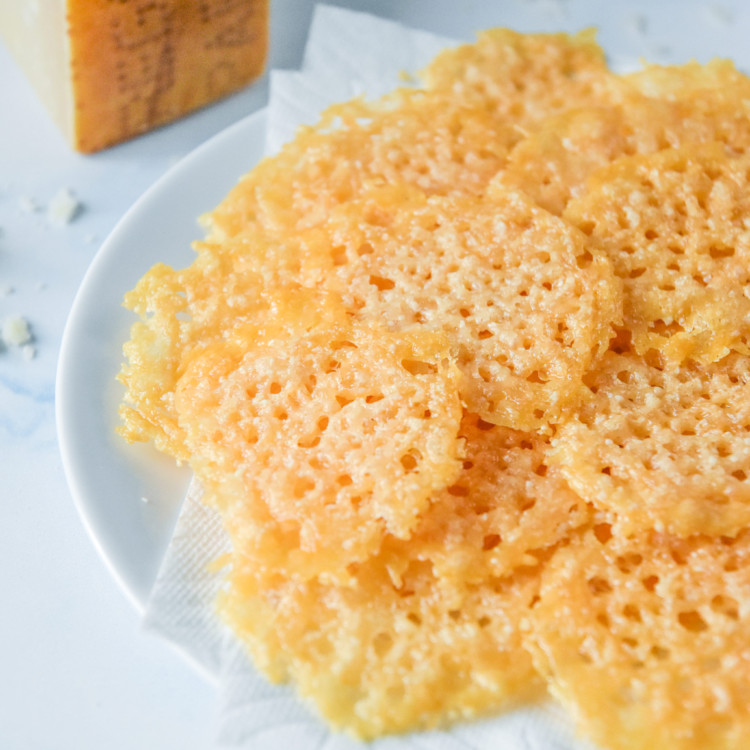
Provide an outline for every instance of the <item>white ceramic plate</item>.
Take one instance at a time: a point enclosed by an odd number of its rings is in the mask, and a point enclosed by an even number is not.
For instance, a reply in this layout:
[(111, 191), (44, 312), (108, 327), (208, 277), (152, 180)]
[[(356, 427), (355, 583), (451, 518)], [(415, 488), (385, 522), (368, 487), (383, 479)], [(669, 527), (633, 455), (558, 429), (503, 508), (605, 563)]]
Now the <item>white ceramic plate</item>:
[(129, 445), (115, 433), (118, 406), (124, 388), (115, 380), (122, 362), (122, 346), (136, 317), (120, 305), (124, 295), (153, 264), (160, 261), (176, 267), (188, 266), (195, 257), (190, 243), (203, 236), (196, 217), (216, 206), (243, 173), (263, 156), (266, 114), (264, 110), (245, 118), (202, 145), (161, 178), (125, 215), (99, 251), (86, 274), (73, 305), (62, 341), (56, 384), (57, 425), (64, 470), (77, 507), (92, 540), (117, 580), (139, 609), (143, 610), (189, 481), (189, 471), (176, 468), (172, 459), (157, 453), (150, 445)]

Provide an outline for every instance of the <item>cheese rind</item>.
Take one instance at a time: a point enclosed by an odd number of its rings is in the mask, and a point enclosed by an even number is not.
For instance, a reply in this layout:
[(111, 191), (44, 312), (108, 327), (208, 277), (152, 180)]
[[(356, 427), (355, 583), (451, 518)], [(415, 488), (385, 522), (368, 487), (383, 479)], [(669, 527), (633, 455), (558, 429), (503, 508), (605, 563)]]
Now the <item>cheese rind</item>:
[(199, 3), (186, 3), (175, 0), (58, 0), (45, 6), (44, 12), (22, 0), (10, 0), (0, 12), (0, 32), (73, 147), (85, 153), (95, 152), (155, 128), (241, 88), (262, 73), (267, 54), (268, 0), (209, 0)]

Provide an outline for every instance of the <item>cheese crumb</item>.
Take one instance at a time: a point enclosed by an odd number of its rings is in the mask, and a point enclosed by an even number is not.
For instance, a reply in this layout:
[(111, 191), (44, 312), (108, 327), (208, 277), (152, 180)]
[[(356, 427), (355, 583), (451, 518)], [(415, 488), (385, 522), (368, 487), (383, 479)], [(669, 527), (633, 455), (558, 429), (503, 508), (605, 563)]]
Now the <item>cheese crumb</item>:
[(47, 216), (54, 224), (63, 225), (70, 223), (77, 216), (81, 209), (81, 204), (69, 188), (61, 188), (52, 199), (47, 210)]
[(9, 346), (22, 346), (30, 342), (32, 337), (29, 325), (25, 318), (19, 315), (15, 315), (7, 318), (3, 321), (1, 332), (3, 341)]

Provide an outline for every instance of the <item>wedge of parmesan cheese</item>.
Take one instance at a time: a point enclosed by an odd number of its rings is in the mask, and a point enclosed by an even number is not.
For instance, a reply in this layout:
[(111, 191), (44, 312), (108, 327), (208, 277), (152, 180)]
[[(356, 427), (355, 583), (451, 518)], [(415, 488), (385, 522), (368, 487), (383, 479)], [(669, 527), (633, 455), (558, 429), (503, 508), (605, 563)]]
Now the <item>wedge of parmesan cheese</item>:
[(75, 149), (88, 154), (139, 135), (243, 87), (262, 72), (268, 50), (268, 0), (202, 0), (196, 3), (179, 0), (1, 0), (0, 5), (0, 36), (20, 65), (56, 122)]

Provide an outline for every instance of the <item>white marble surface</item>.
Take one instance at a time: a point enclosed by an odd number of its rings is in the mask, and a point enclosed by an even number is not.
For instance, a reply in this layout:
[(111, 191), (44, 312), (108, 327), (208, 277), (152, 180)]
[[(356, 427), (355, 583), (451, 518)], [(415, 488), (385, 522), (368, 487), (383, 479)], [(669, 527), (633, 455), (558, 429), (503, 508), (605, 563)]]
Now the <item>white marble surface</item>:
[[(228, 100), (145, 137), (90, 158), (74, 154), (66, 146), (4, 48), (0, 47), (0, 320), (18, 313), (31, 322), (36, 356), (29, 360), (18, 349), (0, 348), (0, 747), (4, 750), (173, 749), (214, 748), (215, 695), (211, 686), (165, 644), (140, 631), (138, 614), (111, 579), (79, 521), (64, 480), (57, 447), (54, 418), (54, 384), (56, 361), (65, 320), (78, 286), (99, 245), (132, 202), (173, 163), (209, 137), (265, 103), (265, 81)], [(582, 25), (599, 25), (603, 47), (632, 60), (642, 56), (670, 62), (730, 55), (747, 69), (750, 53), (745, 46), (750, 28), (750, 11), (739, 2), (612, 2), (588, 0), (355, 0), (336, 4), (377, 13), (448, 36), (468, 38), (482, 26), (507, 25), (523, 30), (579, 29)], [(298, 63), (313, 3), (306, 0), (273, 0), (271, 66), (288, 67)], [(54, 226), (45, 215), (48, 202), (63, 187), (71, 188), (84, 208), (70, 225)]]

